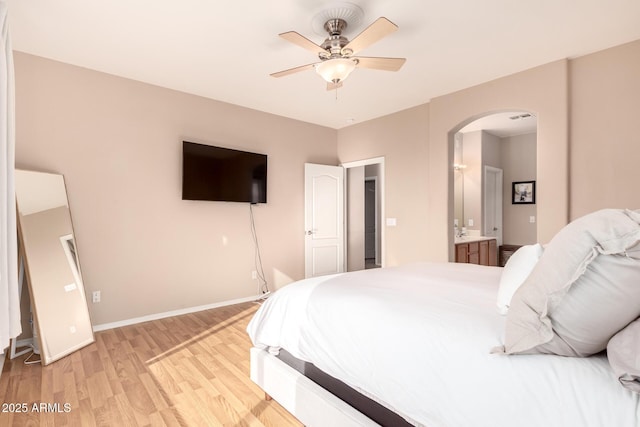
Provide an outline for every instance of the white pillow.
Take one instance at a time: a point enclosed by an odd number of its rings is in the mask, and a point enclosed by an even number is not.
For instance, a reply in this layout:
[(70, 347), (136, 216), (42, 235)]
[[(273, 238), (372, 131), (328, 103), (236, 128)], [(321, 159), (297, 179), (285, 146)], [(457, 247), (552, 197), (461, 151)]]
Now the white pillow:
[(528, 277), (540, 258), (543, 252), (543, 247), (537, 243), (536, 244), (523, 246), (516, 250), (508, 260), (503, 270), (500, 282), (497, 299), (497, 304), (498, 310), (501, 315), (506, 315), (508, 311), (511, 300), (516, 291)]
[(504, 354), (551, 354), (584, 357), (597, 353), (605, 349), (609, 340), (619, 331), (640, 316), (640, 212), (618, 209), (604, 209), (578, 218), (560, 230), (545, 249), (542, 256), (529, 276), (513, 296), (506, 320)]
[(640, 354), (638, 354), (638, 348), (640, 348), (640, 319), (637, 319), (628, 325), (609, 340), (607, 347), (607, 354), (609, 362), (620, 382), (623, 386), (636, 393), (640, 393)]

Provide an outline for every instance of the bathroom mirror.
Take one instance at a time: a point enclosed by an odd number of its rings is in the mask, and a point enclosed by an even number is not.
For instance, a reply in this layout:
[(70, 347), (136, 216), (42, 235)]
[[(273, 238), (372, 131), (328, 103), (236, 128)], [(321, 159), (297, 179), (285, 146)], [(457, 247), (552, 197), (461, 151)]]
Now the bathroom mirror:
[(77, 248), (75, 241), (64, 177), (58, 174), (21, 170), (15, 170), (15, 188), (18, 213), (18, 229), (20, 241), (20, 254), (25, 267), (25, 277), (29, 286), (34, 324), (34, 353), (40, 352), (42, 365), (47, 365), (93, 342), (94, 338), (82, 278)]

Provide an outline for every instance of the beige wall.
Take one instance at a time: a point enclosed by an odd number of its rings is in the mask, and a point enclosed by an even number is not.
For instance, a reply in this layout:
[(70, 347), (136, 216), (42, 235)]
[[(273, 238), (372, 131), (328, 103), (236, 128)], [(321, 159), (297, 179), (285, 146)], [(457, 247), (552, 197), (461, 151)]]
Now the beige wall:
[(453, 259), (453, 199), (452, 195), (453, 169), (453, 134), (470, 122), (489, 113), (518, 110), (533, 112), (538, 117), (538, 189), (540, 196), (537, 201), (538, 211), (538, 226), (537, 233), (539, 241), (547, 241), (567, 222), (568, 210), (568, 104), (567, 61), (558, 61), (434, 99), (430, 104), (429, 157), (429, 183), (426, 191), (429, 196), (428, 231), (431, 245), (428, 255), (430, 259), (444, 261)]
[(527, 111), (537, 115), (537, 241), (547, 242), (569, 219), (608, 205), (640, 208), (640, 194), (623, 190), (639, 181), (635, 162), (640, 155), (635, 119), (640, 112), (640, 41), (571, 60), (561, 60), (434, 99), (430, 103), (336, 131), (16, 53), (17, 105), (17, 159), (19, 166), (65, 173), (88, 292), (101, 288), (104, 302), (92, 308), (93, 321), (100, 323), (252, 295), (257, 285), (251, 279), (253, 252), (248, 231), (248, 207), (234, 204), (186, 202), (180, 200), (180, 140), (186, 139), (269, 153), (269, 205), (256, 207), (256, 220), (268, 277), (280, 286), (303, 275), (302, 163), (309, 162), (335, 164), (377, 157), (385, 157), (385, 217), (397, 219), (397, 227), (385, 227), (386, 266), (421, 260), (447, 260), (452, 252), (453, 202), (452, 193), (453, 133), (484, 114), (510, 110)]
[(631, 43), (585, 56), (571, 61), (570, 74), (571, 88), (570, 92), (571, 108), (570, 180), (571, 184), (570, 203), (570, 215), (573, 219), (595, 210), (607, 207), (640, 209), (640, 192), (634, 188), (639, 181), (640, 137), (637, 126), (640, 113), (640, 40)]
[(103, 302), (89, 305), (93, 324), (100, 324), (257, 295), (259, 283), (250, 276), (254, 266), (254, 250), (250, 234), (249, 205), (236, 203), (181, 201), (181, 143), (183, 139), (268, 154), (268, 204), (255, 206), (255, 219), (264, 268), (271, 290), (304, 276), (303, 167), (304, 162), (337, 164), (336, 131), (326, 128), (112, 76), (20, 53), (15, 53), (17, 126), (16, 161), (18, 167), (61, 173), (65, 176), (87, 294), (101, 289)]
[(488, 166), (498, 168), (502, 168), (501, 143), (501, 139), (498, 137), (486, 131), (483, 131), (482, 136), (482, 159), (483, 167)]
[[(488, 113), (510, 110), (529, 111), (538, 117), (536, 167), (537, 193), (535, 241), (546, 242), (569, 220), (601, 208), (618, 207), (640, 208), (640, 192), (622, 190), (638, 181), (637, 160), (640, 156), (640, 143), (635, 123), (640, 111), (640, 40), (571, 60), (558, 61), (434, 99), (427, 105), (341, 130), (338, 135), (338, 149), (340, 158), (355, 151), (360, 158), (382, 155), (408, 159), (407, 168), (420, 162), (420, 170), (407, 171), (396, 165), (387, 172), (389, 181), (396, 182), (396, 189), (409, 182), (405, 177), (412, 174), (424, 173), (412, 191), (400, 191), (401, 197), (393, 198), (387, 185), (387, 211), (409, 211), (415, 198), (406, 194), (424, 194), (429, 200), (414, 211), (423, 227), (419, 231), (420, 243), (411, 245), (409, 233), (400, 236), (400, 224), (387, 241), (387, 251), (396, 262), (411, 261), (416, 253), (425, 259), (436, 260), (452, 259), (453, 199), (451, 195), (453, 184), (453, 133), (466, 124)], [(418, 127), (414, 137), (407, 137), (404, 130)], [(408, 141), (404, 147), (396, 147), (393, 143), (399, 139)], [(417, 111), (421, 111), (420, 117), (414, 117)], [(416, 158), (427, 159), (425, 164)], [(426, 128), (428, 135), (423, 137)]]
[(538, 199), (538, 240), (547, 241), (567, 222), (568, 198), (568, 139), (568, 103), (567, 61), (558, 61), (438, 98), (427, 104), (340, 130), (338, 134), (338, 153), (341, 162), (381, 156), (385, 156), (386, 204), (386, 217), (397, 217), (397, 227), (387, 227), (386, 244), (388, 266), (419, 260), (445, 261), (453, 258), (453, 135), (466, 124), (489, 113), (518, 110), (534, 112), (539, 120), (537, 163), (544, 166), (544, 172), (538, 171), (538, 191), (545, 195)]
[[(517, 181), (536, 180), (537, 175), (536, 164), (537, 141), (536, 133), (500, 138), (485, 130), (456, 134), (460, 142), (457, 162), (463, 163), (467, 168), (454, 172), (454, 185), (458, 185), (453, 194), (459, 201), (463, 196), (464, 202), (453, 203), (458, 211), (464, 210), (464, 224), (469, 232), (485, 233), (483, 216), (484, 166), (490, 166), (503, 170), (503, 243), (524, 245), (537, 242), (537, 225), (529, 220), (531, 216), (537, 217), (536, 204), (513, 205), (511, 199), (512, 182)], [(469, 219), (473, 219), (474, 225), (469, 225)], [(464, 177), (464, 188), (460, 183)], [(463, 217), (459, 211), (457, 217)]]
[(479, 234), (484, 234), (484, 167), (489, 166), (497, 168), (501, 168), (500, 138), (483, 130), (462, 133), (462, 163), (467, 166), (462, 170), (454, 173), (454, 180), (462, 174), (464, 182), (462, 190), (464, 202), (462, 207), (464, 219), (464, 225), (468, 231), (472, 230)]
[(391, 266), (425, 259), (427, 254), (427, 236), (425, 224), (427, 211), (427, 195), (423, 190), (426, 184), (428, 155), (426, 142), (428, 137), (429, 105), (427, 104), (342, 129), (338, 133), (338, 155), (341, 163), (380, 157), (384, 157), (385, 207), (385, 218), (397, 218), (397, 227), (387, 227), (383, 219), (382, 225), (385, 229), (386, 254), (385, 265)]
[(529, 221), (530, 216), (537, 217), (537, 204), (512, 204), (512, 183), (519, 181), (537, 180), (536, 153), (537, 149), (536, 134), (532, 133), (510, 137), (502, 139), (501, 148), (501, 153), (503, 168), (503, 243), (517, 245), (537, 243), (537, 224)]

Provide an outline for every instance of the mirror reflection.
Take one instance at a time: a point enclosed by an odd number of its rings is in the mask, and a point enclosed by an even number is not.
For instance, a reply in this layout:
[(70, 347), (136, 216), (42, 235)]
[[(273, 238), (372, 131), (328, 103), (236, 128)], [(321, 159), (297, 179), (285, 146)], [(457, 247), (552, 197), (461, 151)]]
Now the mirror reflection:
[(460, 131), (454, 135), (454, 230), (456, 235), (460, 235), (462, 228), (465, 223), (464, 218), (464, 170), (466, 166), (463, 162), (462, 151), (463, 135)]
[(48, 364), (94, 341), (93, 333), (86, 300), (64, 179), (63, 175), (21, 170), (16, 170), (15, 182), (21, 254), (32, 304), (32, 310), (34, 318), (34, 353), (40, 353), (43, 365)]
[(453, 213), (454, 243), (466, 241), (475, 238), (495, 238), (498, 245), (510, 249), (537, 242), (537, 213), (535, 204), (525, 205), (511, 204), (511, 189), (513, 182), (524, 181), (535, 181), (537, 174), (537, 119), (534, 114), (522, 111), (509, 111), (500, 113), (489, 114), (462, 127), (453, 137)]

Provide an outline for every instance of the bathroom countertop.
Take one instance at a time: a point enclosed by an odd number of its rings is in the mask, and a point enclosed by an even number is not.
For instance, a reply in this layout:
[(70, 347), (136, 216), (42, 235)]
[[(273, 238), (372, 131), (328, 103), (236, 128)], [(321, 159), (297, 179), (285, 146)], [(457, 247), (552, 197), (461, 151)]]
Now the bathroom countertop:
[(488, 236), (480, 236), (466, 235), (468, 236), (455, 237), (455, 239), (454, 243), (457, 244), (482, 241), (496, 239), (496, 237)]

